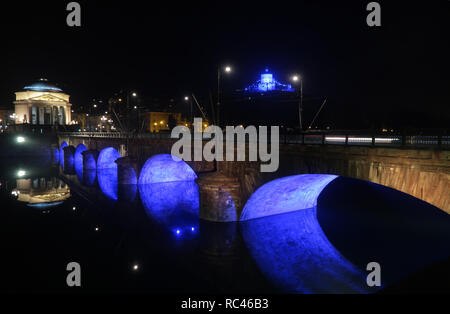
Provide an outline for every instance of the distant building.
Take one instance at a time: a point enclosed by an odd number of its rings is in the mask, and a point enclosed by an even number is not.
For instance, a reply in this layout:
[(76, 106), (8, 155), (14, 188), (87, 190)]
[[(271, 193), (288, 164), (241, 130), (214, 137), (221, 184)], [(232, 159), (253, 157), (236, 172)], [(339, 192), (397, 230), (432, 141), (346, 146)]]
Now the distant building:
[(39, 81), (25, 87), (23, 91), (16, 92), (16, 99), (14, 102), (15, 108), (13, 118), (16, 124), (21, 124), (26, 123), (34, 125), (64, 125), (71, 124), (71, 108), (72, 104), (69, 101), (70, 96), (55, 85), (51, 84), (45, 79), (40, 79)]
[(253, 93), (270, 92), (277, 92), (275, 91), (284, 92), (295, 92), (295, 89), (289, 84), (284, 84), (277, 81), (274, 77), (272, 73), (266, 68), (264, 73), (260, 74), (260, 80), (249, 86), (245, 88), (245, 92)]
[(233, 94), (224, 94), (221, 104), (221, 122), (225, 125), (244, 125), (267, 126), (274, 125), (286, 127), (298, 127), (298, 114), (299, 94), (298, 89), (294, 88), (291, 84), (286, 84), (277, 80), (274, 74), (265, 69), (265, 70), (254, 83), (242, 89), (235, 90)]
[(145, 126), (147, 130), (151, 132), (168, 131), (177, 125), (182, 125), (187, 122), (182, 121), (182, 117), (181, 113), (161, 112), (153, 112), (152, 111), (144, 113), (145, 119)]

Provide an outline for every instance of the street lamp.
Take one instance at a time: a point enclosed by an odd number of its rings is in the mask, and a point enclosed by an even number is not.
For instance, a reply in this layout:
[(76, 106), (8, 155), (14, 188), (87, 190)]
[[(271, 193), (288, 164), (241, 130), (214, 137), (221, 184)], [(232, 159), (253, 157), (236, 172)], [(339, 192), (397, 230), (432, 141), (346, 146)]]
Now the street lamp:
[(189, 102), (190, 108), (190, 123), (193, 123), (193, 104), (192, 100), (189, 96), (185, 96), (184, 99), (185, 101)]
[(298, 75), (294, 75), (293, 77), (292, 75), (292, 81), (295, 83), (300, 82), (300, 91), (299, 89), (300, 94), (298, 108), (299, 122), (299, 126), (301, 131), (303, 130), (302, 123), (302, 115), (303, 91), (303, 81), (302, 77)]
[(218, 67), (217, 86), (217, 125), (220, 126), (220, 105), (221, 89), (220, 91), (221, 83), (221, 79), (223, 69), (227, 74), (231, 72), (231, 68), (230, 66), (226, 66), (223, 68), (220, 66)]

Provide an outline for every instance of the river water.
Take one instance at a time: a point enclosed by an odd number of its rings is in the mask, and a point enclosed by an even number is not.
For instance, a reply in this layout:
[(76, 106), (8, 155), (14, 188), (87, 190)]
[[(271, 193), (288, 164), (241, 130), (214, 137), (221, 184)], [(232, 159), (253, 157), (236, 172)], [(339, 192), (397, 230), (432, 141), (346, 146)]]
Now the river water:
[[(339, 178), (330, 183), (320, 196), (317, 207), (238, 223), (218, 223), (203, 221), (198, 218), (198, 187), (195, 181), (175, 182), (155, 184), (118, 186), (116, 169), (85, 171), (79, 167), (64, 172), (60, 164), (48, 158), (2, 158), (0, 170), (0, 210), (2, 290), (20, 292), (74, 292), (66, 285), (67, 263), (76, 262), (81, 266), (82, 286), (76, 291), (87, 292), (205, 293), (373, 293), (409, 278), (422, 269), (446, 259), (450, 256), (450, 216), (430, 205), (402, 193), (374, 184), (346, 178)], [(382, 272), (382, 287), (368, 287), (366, 281), (368, 273), (366, 267), (369, 262), (379, 262)]]

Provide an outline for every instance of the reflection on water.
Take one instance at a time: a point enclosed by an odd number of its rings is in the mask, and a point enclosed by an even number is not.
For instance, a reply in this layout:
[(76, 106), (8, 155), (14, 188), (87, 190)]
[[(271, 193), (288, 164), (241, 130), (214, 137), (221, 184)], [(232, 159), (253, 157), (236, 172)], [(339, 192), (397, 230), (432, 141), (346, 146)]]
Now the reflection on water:
[(137, 184), (119, 184), (118, 187), (118, 199), (121, 201), (128, 202), (132, 202), (136, 199), (137, 193)]
[(58, 163), (60, 158), (58, 157), (60, 157), (60, 153), (58, 148), (55, 147), (53, 148), (52, 149), (53, 162)]
[[(82, 173), (82, 180), (79, 182), (86, 186), (93, 186), (95, 185), (96, 175), (97, 177), (96, 169), (84, 169)], [(77, 175), (79, 179), (78, 172), (77, 174)]]
[(56, 206), (62, 204), (62, 202), (70, 197), (70, 189), (63, 181), (54, 177), (52, 178), (41, 177), (39, 178), (16, 179), (16, 188), (11, 193), (16, 196), (18, 201), (27, 203), (28, 206), (32, 207), (43, 208)]
[(193, 181), (179, 181), (175, 182), (168, 182), (139, 185), (139, 191), (141, 200), (144, 208), (149, 217), (177, 235), (183, 237), (197, 233), (199, 226), (199, 196), (198, 185)]
[(316, 208), (312, 208), (241, 222), (241, 228), (245, 242), (256, 262), (262, 271), (273, 283), (277, 287), (285, 292), (294, 293), (360, 293), (368, 291), (365, 275), (337, 251), (325, 236), (316, 218)]
[[(118, 185), (117, 169), (84, 170), (75, 164), (76, 176), (53, 172), (50, 168), (44, 169), (40, 164), (34, 168), (19, 163), (1, 170), (0, 175), (10, 172), (11, 184), (2, 202), (16, 203), (10, 192), (21, 202), (26, 202), (29, 206), (43, 208), (60, 205), (54, 215), (38, 215), (48, 220), (37, 221), (32, 215), (37, 212), (28, 208), (27, 217), (19, 209), (26, 206), (11, 206), (11, 212), (17, 216), (15, 228), (28, 219), (26, 227), (37, 235), (32, 245), (28, 243), (29, 239), (17, 246), (26, 248), (20, 260), (24, 268), (29, 258), (27, 250), (47, 251), (48, 259), (62, 259), (66, 263), (66, 256), (73, 256), (73, 247), (81, 259), (90, 256), (102, 261), (101, 266), (89, 265), (94, 269), (89, 280), (98, 284), (100, 288), (110, 288), (103, 280), (113, 272), (121, 274), (114, 283), (124, 290), (136, 284), (135, 278), (140, 278), (142, 291), (165, 289), (166, 292), (197, 291), (243, 292), (338, 293), (359, 293), (376, 292), (379, 288), (367, 288), (365, 264), (372, 261), (382, 261), (382, 283), (393, 277), (389, 272), (399, 273), (402, 268), (412, 272), (413, 262), (408, 259), (420, 257), (421, 266), (449, 254), (449, 220), (412, 198), (406, 199), (369, 185), (358, 189), (362, 182), (345, 183), (344, 177), (335, 180), (324, 190), (317, 207), (235, 223), (214, 223), (199, 220), (199, 186), (193, 181), (170, 182), (136, 185)], [(67, 244), (59, 246), (52, 241), (59, 238), (69, 243), (70, 250), (65, 257), (58, 249)], [(139, 265), (139, 270), (132, 269), (134, 278), (129, 277), (130, 267), (122, 271), (124, 265)], [(70, 200), (70, 189), (57, 176), (67, 181), (74, 192)], [(158, 269), (159, 275), (152, 272), (144, 274), (144, 269)], [(48, 225), (54, 226), (58, 231), (48, 230)], [(61, 282), (58, 271), (55, 282)], [(106, 264), (111, 264), (110, 269), (103, 269)], [(319, 214), (320, 226), (316, 216), (316, 210)], [(118, 202), (105, 201), (107, 197)], [(92, 242), (93, 232), (97, 240)], [(385, 203), (374, 200), (386, 199)], [(16, 282), (16, 278), (10, 278), (11, 282)]]
[(104, 195), (113, 200), (117, 200), (118, 198), (118, 183), (117, 168), (108, 168), (106, 169), (97, 169), (97, 177), (100, 189), (104, 194)]

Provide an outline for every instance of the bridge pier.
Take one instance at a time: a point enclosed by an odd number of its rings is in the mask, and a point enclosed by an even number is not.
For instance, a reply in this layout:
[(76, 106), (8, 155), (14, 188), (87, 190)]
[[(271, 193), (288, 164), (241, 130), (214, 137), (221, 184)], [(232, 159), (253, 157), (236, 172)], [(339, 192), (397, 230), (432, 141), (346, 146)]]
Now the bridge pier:
[(219, 172), (214, 172), (210, 173), (200, 174), (196, 181), (199, 187), (200, 201), (200, 218), (205, 220), (219, 222), (227, 222), (238, 221), (243, 207), (243, 203), (240, 183), (238, 178), (226, 176)]
[(90, 149), (82, 152), (83, 158), (83, 169), (86, 170), (96, 170), (98, 157), (99, 155), (99, 151), (94, 149)]
[(137, 184), (139, 176), (139, 167), (137, 159), (129, 156), (118, 158), (115, 162), (117, 165), (118, 184)]
[(63, 170), (65, 173), (72, 174), (74, 173), (74, 163), (75, 147), (71, 146), (67, 146), (63, 148), (63, 158), (64, 162), (63, 166)]

